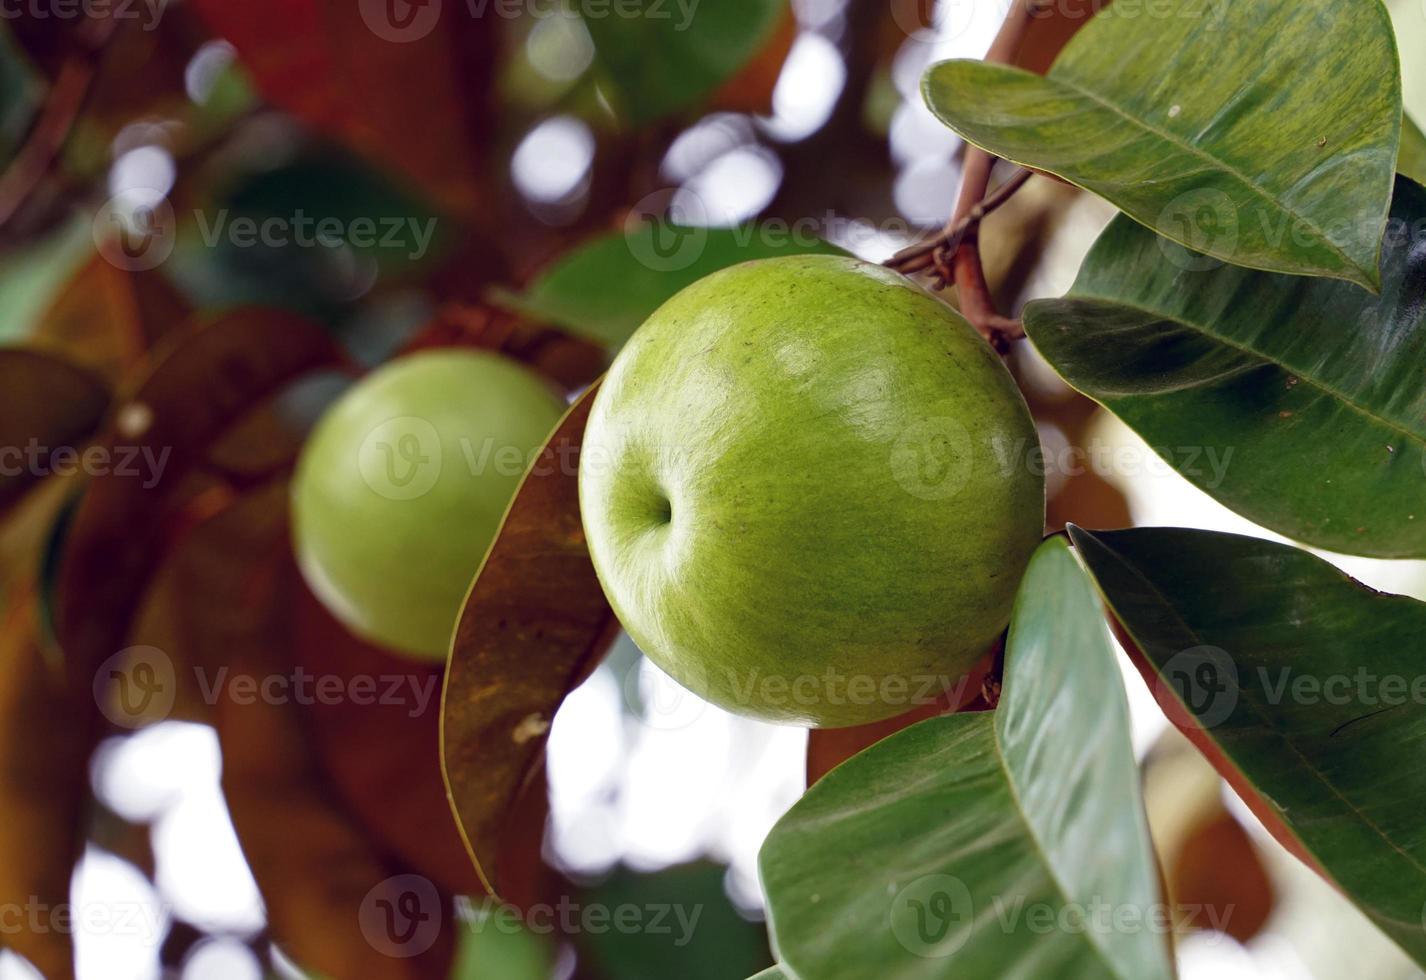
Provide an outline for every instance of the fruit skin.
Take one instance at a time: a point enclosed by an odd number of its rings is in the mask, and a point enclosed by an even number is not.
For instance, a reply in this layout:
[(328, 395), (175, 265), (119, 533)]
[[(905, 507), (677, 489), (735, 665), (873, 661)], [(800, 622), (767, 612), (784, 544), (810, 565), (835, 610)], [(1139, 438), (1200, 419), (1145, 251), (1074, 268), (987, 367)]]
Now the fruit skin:
[(858, 725), (907, 711), (955, 683), (1007, 625), (1016, 588), (1043, 531), (1044, 481), (1026, 462), (1039, 441), (1024, 400), (996, 354), (957, 313), (895, 272), (842, 257), (800, 256), (745, 263), (709, 276), (675, 296), (649, 318), (619, 355), (596, 397), (581, 453), (580, 510), (596, 570), (619, 620), (647, 655), (682, 684), (729, 710), (765, 719), (828, 726)]
[(294, 546), (307, 583), (336, 617), (361, 637), (422, 659), (443, 660), (468, 586), (494, 537), (532, 452), (539, 451), (565, 410), (565, 404), (542, 380), (514, 362), (488, 353), (442, 350), (411, 355), (387, 364), (350, 388), (324, 415), (305, 446), (298, 465), (292, 492)]

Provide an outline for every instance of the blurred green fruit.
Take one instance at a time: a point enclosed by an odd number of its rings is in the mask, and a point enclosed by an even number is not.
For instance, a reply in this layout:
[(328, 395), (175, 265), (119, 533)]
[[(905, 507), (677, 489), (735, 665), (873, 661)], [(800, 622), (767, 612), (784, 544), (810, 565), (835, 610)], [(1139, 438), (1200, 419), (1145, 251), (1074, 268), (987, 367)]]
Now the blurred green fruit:
[(616, 360), (594, 404), (581, 455), (580, 507), (595, 566), (612, 606), (641, 649), (683, 685), (729, 710), (767, 719), (833, 726), (860, 724), (905, 712), (953, 687), (1007, 624), (1017, 584), (1043, 532), (1044, 485), (1033, 458), (1038, 436), (1021, 395), (995, 353), (956, 312), (897, 273), (848, 258), (802, 256), (746, 263), (709, 276), (675, 296), (640, 328)]
[(566, 406), (544, 382), (521, 366), (495, 355), (465, 351), (436, 351), (404, 357), (381, 368), (348, 390), (320, 421), (301, 455), (293, 487), (294, 544), (306, 581), (333, 614), (357, 634), (398, 651), (433, 660), (444, 659), (463, 598), (533, 454), (541, 448)]

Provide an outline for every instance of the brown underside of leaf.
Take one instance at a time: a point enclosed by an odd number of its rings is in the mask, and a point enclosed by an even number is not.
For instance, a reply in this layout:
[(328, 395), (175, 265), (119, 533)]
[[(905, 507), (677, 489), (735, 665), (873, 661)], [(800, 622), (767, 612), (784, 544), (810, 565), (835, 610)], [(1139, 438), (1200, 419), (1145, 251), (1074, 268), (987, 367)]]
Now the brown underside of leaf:
[(1276, 899), (1274, 887), (1255, 845), (1245, 829), (1231, 813), (1220, 807), (1219, 813), (1189, 834), (1171, 867), (1167, 869), (1170, 900), (1175, 907), (1206, 911), (1195, 916), (1191, 927), (1206, 930), (1210, 925), (1209, 913), (1222, 921), (1224, 933), (1245, 944), (1261, 932), (1272, 913)]
[(471, 17), (461, 3), (401, 6), (418, 17), (431, 13), (439, 19), (425, 34), (418, 29), (396, 41), (380, 36), (364, 19), (363, 10), (380, 12), (381, 4), (359, 4), (350, 0), (197, 0), (200, 17), (234, 46), (265, 100), (347, 145), (429, 194), (457, 216), (466, 216), (486, 205), (483, 149), (495, 138), (484, 98), (495, 65), (498, 16)]
[[(422, 910), (440, 918), (441, 930), (430, 950), (410, 958), (395, 957), (376, 947), (362, 926), (361, 909), (381, 883), (409, 871), (368, 838), (338, 803), (310, 739), (310, 720), (292, 700), (238, 697), (219, 689), (212, 712), (223, 752), (223, 783), (234, 825), (264, 899), (274, 940), (303, 967), (329, 977), (410, 979), (443, 975), (452, 950), (452, 931), (445, 926), (446, 906)], [(195, 531), (178, 558), (191, 585), (185, 610), (189, 648), (213, 678), (225, 667), (228, 679), (293, 676), (300, 576), (292, 559), (287, 527), (287, 485), (283, 480), (251, 495)]]
[(1106, 5), (1106, 0), (1058, 0), (1046, 5), (1032, 17), (1014, 64), (1038, 74), (1044, 74), (1067, 43), (1088, 21), (1100, 9)]
[(51, 913), (68, 906), (70, 878), (82, 848), (84, 816), (88, 802), (87, 779), (89, 743), (74, 719), (92, 711), (92, 705), (76, 705), (76, 695), (46, 659), (39, 631), (34, 587), (16, 582), (7, 593), (0, 617), (0, 815), (0, 903), (20, 914), (8, 922), (2, 944), (25, 957), (51, 980), (66, 980), (74, 975), (71, 936), (65, 928), (54, 928)]
[(789, 5), (782, 15), (769, 39), (760, 51), (714, 93), (710, 100), (710, 110), (766, 114), (771, 112), (773, 92), (784, 65), (798, 34), (797, 18)]
[(588, 390), (567, 414), (519, 490), (466, 601), (455, 634), (442, 705), (442, 757), (451, 801), (473, 860), (487, 888), (500, 895), (506, 873), (502, 857), (519, 829), (517, 802), (540, 768), (549, 726), (565, 696), (596, 667), (619, 628), (595, 574), (580, 520), (575, 462), (596, 388)]
[(60, 354), (93, 371), (113, 385), (118, 383), (143, 364), (155, 344), (178, 333), (191, 317), (190, 307), (158, 270), (130, 271), (118, 268), (96, 252), (59, 291), (57, 298), (41, 318), (32, 339), (34, 346)]
[(982, 684), (993, 667), (996, 654), (992, 652), (980, 660), (953, 690), (942, 694), (934, 703), (922, 706), (902, 715), (865, 725), (832, 729), (814, 729), (809, 732), (806, 767), (807, 785), (811, 786), (834, 768), (875, 743), (918, 722), (941, 715), (966, 710), (984, 710), (981, 700)]
[[(346, 691), (354, 678), (376, 678), (375, 703), (362, 705), (349, 697), (308, 707), (310, 737), (345, 804), (385, 847), (404, 856), (415, 869), (453, 893), (478, 894), (482, 886), (468, 859), (448, 804), (440, 764), (440, 688), (444, 672), (441, 667), (412, 661), (366, 643), (349, 632), (299, 582), (295, 613), (297, 663), (314, 676), (341, 678)], [(418, 689), (431, 697), (422, 704), (413, 692)]]
[(1171, 694), (1167, 685), (1160, 684), (1156, 671), (1124, 627), (1111, 613), (1108, 617), (1116, 637), (1171, 723), (1205, 756), (1275, 839), (1306, 865), (1330, 881), (1329, 877), (1314, 858), (1251, 784), (1246, 776), (1229, 760), (1188, 709)]
[[(36, 350), (11, 348), (0, 350), (0, 446), (18, 448), (24, 453), (31, 444), (46, 451), (64, 447), (82, 450), (101, 423), (111, 395), (100, 378), (67, 361)], [(0, 515), (41, 477), (25, 463), (16, 476), (0, 475)], [(51, 461), (47, 452), (38, 461), (47, 470)], [(6, 460), (6, 472), (14, 472), (15, 460)]]
[(161, 558), (166, 501), (201, 460), (210, 444), (257, 404), (308, 372), (342, 364), (342, 355), (322, 328), (299, 317), (273, 310), (242, 310), (183, 333), (127, 402), (116, 409), (106, 434), (99, 442), (117, 454), (122, 447), (136, 447), (167, 460), (161, 479), (153, 482), (114, 472), (94, 477), (75, 516), (61, 569), (56, 599), (56, 630), (77, 685), (87, 687), (98, 664), (120, 649), (129, 632), (150, 579)]

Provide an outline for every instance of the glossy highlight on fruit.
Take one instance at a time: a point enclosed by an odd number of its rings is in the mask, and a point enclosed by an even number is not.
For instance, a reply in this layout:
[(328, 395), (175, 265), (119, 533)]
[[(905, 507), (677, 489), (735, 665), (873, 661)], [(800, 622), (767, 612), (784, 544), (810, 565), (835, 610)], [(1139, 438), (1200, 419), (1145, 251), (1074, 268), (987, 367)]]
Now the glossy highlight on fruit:
[(832, 726), (859, 724), (902, 713), (950, 690), (1006, 626), (1017, 585), (1044, 528), (1044, 479), (1028, 463), (1039, 441), (1019, 390), (993, 351), (956, 312), (899, 274), (849, 258), (802, 256), (745, 263), (712, 275), (681, 292), (651, 316), (620, 353), (596, 398), (581, 454), (580, 508), (595, 567), (613, 608), (642, 650), (683, 685), (729, 710), (766, 719)]
[(389, 648), (425, 659), (444, 660), (461, 603), (533, 453), (537, 453), (564, 412), (564, 403), (541, 379), (514, 362), (492, 354), (445, 350), (413, 354), (384, 366), (349, 389), (320, 420), (303, 451), (293, 485), (293, 534), (297, 557), (307, 582), (328, 608), (355, 633)]

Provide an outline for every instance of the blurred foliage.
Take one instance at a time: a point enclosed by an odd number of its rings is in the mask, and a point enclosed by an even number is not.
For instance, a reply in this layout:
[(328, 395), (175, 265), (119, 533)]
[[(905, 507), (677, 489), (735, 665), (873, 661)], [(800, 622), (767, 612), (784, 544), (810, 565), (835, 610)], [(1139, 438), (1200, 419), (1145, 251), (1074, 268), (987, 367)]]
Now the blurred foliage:
[[(164, 716), (214, 726), (224, 754), (223, 785), (240, 844), (265, 902), (265, 928), (239, 937), (271, 977), (283, 955), (312, 977), (548, 978), (558, 964), (582, 980), (748, 977), (771, 963), (765, 931), (728, 900), (725, 865), (710, 860), (654, 871), (618, 868), (601, 882), (568, 881), (543, 845), (548, 805), (540, 737), (525, 751), (487, 756), (512, 770), (488, 816), (503, 826), (495, 846), (503, 896), (523, 909), (567, 897), (604, 906), (674, 904), (702, 910), (694, 936), (582, 931), (566, 936), (466, 925), (412, 959), (377, 955), (356, 910), (381, 880), (417, 874), (436, 889), (444, 914), (456, 894), (483, 901), (440, 778), (435, 715), (413, 719), (337, 706), (212, 703), (192, 681), (199, 664), (268, 676), (301, 667), (338, 676), (416, 670), (346, 635), (315, 607), (287, 562), (285, 482), (306, 429), (335, 386), (384, 358), (431, 346), (478, 346), (525, 362), (573, 399), (649, 312), (687, 283), (733, 262), (788, 252), (851, 250), (879, 260), (946, 217), (961, 150), (920, 108), (914, 78), (935, 52), (922, 2), (663, 1), (664, 18), (582, 16), (542, 4), (488, 5), (323, 0), (183, 0), (129, 18), (29, 4), (0, 19), (0, 337), (30, 367), (0, 375), (0, 446), (34, 439), (79, 450), (141, 445), (175, 452), (164, 478), (142, 489), (96, 473), (0, 481), (0, 899), (65, 902), (85, 840), (129, 863), (156, 888), (153, 826), (128, 820), (94, 797), (89, 770), (95, 750), (156, 719), (115, 712), (117, 690), (155, 662), (117, 654), (138, 644), (166, 651), (176, 690)], [(610, 639), (601, 599), (541, 564), (523, 569), (576, 624), (569, 654), (513, 701), (544, 726)], [(1046, 255), (1045, 235), (1072, 207), (1076, 192), (1055, 184), (986, 264), (1007, 308), (1079, 258)], [(1127, 524), (1124, 497), (1090, 471), (1053, 486), (1050, 523)], [(1054, 384), (1027, 391), (1038, 420), (1074, 446), (1088, 438), (1094, 405)], [(73, 975), (69, 935), (26, 929), (0, 938), (55, 979)], [(1024, 62), (1043, 71), (1094, 0), (1076, 0), (1034, 26)], [(173, 977), (210, 932), (175, 917), (158, 955)], [(814, 740), (814, 777), (886, 732)], [(576, 533), (536, 506), (524, 527), (532, 539), (569, 549)], [(497, 679), (513, 688), (528, 677), (533, 654)], [(616, 649), (620, 677), (638, 660), (629, 643)], [(494, 596), (492, 608), (519, 610), (521, 595)], [(677, 226), (717, 216), (718, 228)]]

